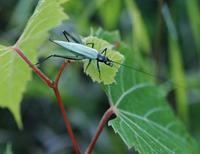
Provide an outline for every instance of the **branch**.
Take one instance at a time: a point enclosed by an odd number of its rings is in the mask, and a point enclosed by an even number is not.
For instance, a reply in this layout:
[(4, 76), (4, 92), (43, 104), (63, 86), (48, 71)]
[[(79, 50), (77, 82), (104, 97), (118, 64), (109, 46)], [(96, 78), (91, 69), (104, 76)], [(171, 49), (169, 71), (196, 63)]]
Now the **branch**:
[(70, 63), (69, 61), (65, 61), (62, 65), (60, 69), (56, 78), (55, 82), (53, 82), (44, 74), (34, 65), (31, 62), (23, 53), (18, 47), (14, 46), (11, 48), (18, 53), (18, 54), (29, 66), (48, 86), (48, 87), (52, 88), (55, 94), (56, 98), (58, 102), (58, 104), (62, 114), (66, 128), (72, 142), (74, 149), (76, 153), (76, 154), (80, 154), (80, 150), (76, 140), (74, 134), (72, 130), (71, 124), (65, 111), (63, 103), (58, 89), (58, 83), (61, 76), (63, 72), (66, 65)]
[(64, 62), (61, 66), (55, 80), (54, 84), (58, 87), (58, 83), (63, 72), (66, 66), (72, 62), (69, 60), (64, 60)]
[(76, 154), (80, 154), (80, 150), (76, 140), (74, 134), (72, 130), (71, 124), (69, 120), (66, 112), (65, 111), (63, 103), (58, 89), (58, 84), (61, 76), (66, 66), (70, 63), (72, 62), (68, 60), (65, 60), (63, 64), (61, 66), (54, 82), (52, 87), (58, 102), (59, 107), (61, 111), (65, 125), (67, 129), (69, 135), (74, 146), (74, 151), (75, 149)]
[(80, 154), (80, 150), (76, 140), (74, 134), (72, 130), (71, 124), (69, 120), (66, 112), (65, 111), (64, 107), (59, 91), (57, 87), (56, 87), (54, 88), (53, 89), (53, 90), (57, 99), (59, 107), (61, 111), (65, 125), (67, 129), (69, 135), (73, 144), (75, 152), (77, 153), (75, 154)]
[(17, 52), (20, 57), (30, 66), (28, 67), (31, 67), (34, 72), (46, 83), (49, 87), (52, 87), (52, 81), (44, 74), (36, 67), (35, 68), (35, 64), (34, 66), (30, 61), (23, 53), (19, 48), (14, 46), (15, 47), (12, 47), (13, 50)]
[(113, 107), (110, 107), (104, 114), (99, 124), (96, 132), (93, 138), (92, 139), (92, 140), (87, 149), (85, 153), (86, 154), (91, 154), (93, 150), (97, 140), (99, 136), (103, 130), (103, 129), (105, 126), (109, 118), (114, 114), (114, 110)]

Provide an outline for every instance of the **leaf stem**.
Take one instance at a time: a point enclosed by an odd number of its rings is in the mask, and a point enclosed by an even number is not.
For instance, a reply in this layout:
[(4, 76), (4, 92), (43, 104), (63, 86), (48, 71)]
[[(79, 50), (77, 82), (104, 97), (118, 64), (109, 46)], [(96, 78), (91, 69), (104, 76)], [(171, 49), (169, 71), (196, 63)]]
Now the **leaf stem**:
[(80, 154), (80, 151), (79, 146), (75, 138), (74, 134), (72, 130), (71, 124), (69, 120), (66, 112), (65, 111), (64, 107), (59, 91), (57, 85), (54, 89), (53, 87), (53, 90), (57, 99), (59, 107), (61, 111), (64, 121), (66, 127), (69, 135), (73, 144), (75, 152), (77, 153), (75, 154)]
[(52, 87), (52, 81), (44, 74), (36, 67), (35, 66), (35, 65), (30, 62), (30, 61), (23, 53), (19, 48), (14, 46), (14, 47), (11, 48), (16, 51), (21, 58), (30, 66), (28, 67), (31, 67), (34, 72), (46, 83), (49, 87)]
[(72, 129), (71, 124), (69, 120), (66, 112), (65, 111), (63, 103), (61, 98), (60, 93), (58, 89), (58, 83), (66, 65), (70, 63), (70, 61), (65, 61), (62, 65), (54, 82), (52, 81), (34, 65), (31, 62), (18, 47), (14, 46), (13, 45), (12, 49), (17, 52), (17, 53), (32, 69), (48, 86), (48, 87), (52, 88), (55, 94), (56, 98), (58, 102), (59, 107), (61, 111), (65, 125), (71, 140), (75, 150), (76, 154), (81, 154), (80, 151), (79, 147), (73, 132)]
[(103, 130), (103, 129), (105, 126), (109, 118), (114, 114), (114, 110), (113, 107), (110, 107), (104, 114), (99, 124), (96, 132), (93, 138), (92, 138), (91, 142), (88, 147), (85, 153), (86, 154), (91, 154), (93, 150), (97, 140), (99, 136)]
[(55, 80), (54, 84), (57, 86), (58, 86), (58, 83), (62, 74), (64, 70), (68, 63), (69, 64), (73, 62), (69, 60), (64, 60), (64, 62), (61, 66)]

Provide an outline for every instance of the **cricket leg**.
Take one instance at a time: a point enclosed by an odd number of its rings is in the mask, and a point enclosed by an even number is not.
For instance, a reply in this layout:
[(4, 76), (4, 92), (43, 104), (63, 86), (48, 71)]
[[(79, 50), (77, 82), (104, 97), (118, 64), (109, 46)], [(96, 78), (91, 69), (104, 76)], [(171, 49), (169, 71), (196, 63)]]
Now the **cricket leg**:
[(53, 55), (50, 55), (42, 60), (42, 61), (35, 64), (36, 65), (42, 64), (44, 62), (49, 59), (53, 57), (64, 58), (62, 59), (76, 60), (83, 60), (84, 58), (73, 57), (60, 55), (55, 54), (51, 54)]
[(97, 67), (99, 74), (99, 79), (101, 79), (101, 75), (99, 63), (97, 60)]
[(75, 42), (81, 44), (81, 42), (79, 41), (74, 37), (66, 31), (63, 31), (63, 33), (65, 37), (68, 41), (69, 42), (70, 42), (69, 38), (67, 37), (69, 37)]
[(86, 45), (93, 45), (90, 47), (94, 48), (94, 43), (86, 43)]
[(101, 52), (102, 55), (103, 53), (105, 57), (107, 53), (107, 48), (106, 48)]
[(91, 63), (92, 60), (90, 59), (85, 69), (85, 71), (86, 71)]

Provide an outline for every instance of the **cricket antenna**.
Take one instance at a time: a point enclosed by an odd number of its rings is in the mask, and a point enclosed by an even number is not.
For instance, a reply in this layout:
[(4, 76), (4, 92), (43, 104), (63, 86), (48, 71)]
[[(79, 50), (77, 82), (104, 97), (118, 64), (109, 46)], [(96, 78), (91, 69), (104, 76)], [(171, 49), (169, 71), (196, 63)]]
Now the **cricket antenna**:
[(49, 41), (57, 45), (60, 45), (56, 43), (53, 39), (49, 38)]
[(169, 79), (163, 76), (157, 75), (153, 75), (152, 73), (146, 72), (140, 69), (133, 66), (126, 65), (115, 61), (112, 61), (112, 62), (117, 64), (120, 65), (121, 65), (130, 69), (132, 69), (145, 74), (152, 77), (153, 78), (157, 78), (161, 80), (162, 81), (167, 81), (173, 84), (174, 85), (178, 86), (179, 87), (184, 87), (175, 83)]
[(53, 41), (50, 37), (49, 40), (50, 42), (54, 42)]
[(49, 41), (59, 46), (62, 46), (59, 44), (55, 41), (50, 38), (49, 37)]
[[(120, 65), (124, 66), (130, 69), (133, 69), (137, 71), (148, 75), (154, 78), (155, 78), (155, 75), (152, 74), (148, 72), (146, 72), (138, 68), (131, 66), (123, 64), (118, 62), (112, 61), (112, 62), (117, 64)], [(158, 77), (160, 78), (159, 75)], [(163, 78), (162, 76), (161, 78)]]

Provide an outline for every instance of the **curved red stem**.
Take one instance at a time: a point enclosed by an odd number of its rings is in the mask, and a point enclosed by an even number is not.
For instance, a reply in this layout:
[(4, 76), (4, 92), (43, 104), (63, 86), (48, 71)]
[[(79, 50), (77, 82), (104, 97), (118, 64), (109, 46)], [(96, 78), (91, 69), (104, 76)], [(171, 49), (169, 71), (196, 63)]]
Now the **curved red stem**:
[(49, 87), (53, 89), (54, 92), (58, 102), (59, 107), (61, 111), (64, 121), (65, 125), (69, 135), (74, 147), (76, 154), (80, 154), (80, 150), (76, 140), (74, 134), (72, 130), (71, 124), (65, 111), (63, 103), (58, 89), (58, 83), (62, 73), (63, 72), (65, 67), (69, 62), (64, 62), (61, 67), (56, 78), (55, 82), (53, 82), (34, 65), (31, 62), (23, 53), (18, 47), (15, 46), (11, 48), (18, 53), (18, 54), (32, 69)]
[(112, 107), (110, 107), (104, 114), (99, 124), (96, 132), (93, 138), (92, 139), (92, 140), (87, 149), (85, 153), (86, 154), (91, 154), (93, 150), (97, 140), (99, 136), (103, 130), (103, 129), (105, 126), (108, 120), (114, 113), (114, 111)]
[(53, 88), (53, 89), (58, 102), (59, 107), (61, 111), (64, 121), (66, 127), (69, 135), (73, 144), (75, 152), (77, 153), (75, 154), (80, 154), (79, 146), (78, 145), (73, 132), (72, 129), (71, 125), (66, 112), (65, 113), (64, 105), (63, 105), (61, 97), (59, 91), (57, 87)]
[(44, 74), (36, 67), (31, 62), (23, 53), (18, 47), (13, 47), (12, 49), (16, 51), (19, 56), (30, 66), (28, 67), (31, 67), (34, 72), (46, 83), (49, 87), (52, 87), (52, 81)]

